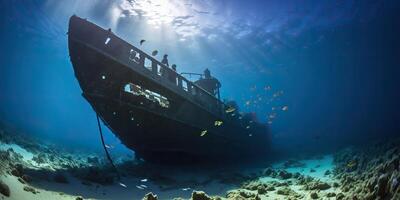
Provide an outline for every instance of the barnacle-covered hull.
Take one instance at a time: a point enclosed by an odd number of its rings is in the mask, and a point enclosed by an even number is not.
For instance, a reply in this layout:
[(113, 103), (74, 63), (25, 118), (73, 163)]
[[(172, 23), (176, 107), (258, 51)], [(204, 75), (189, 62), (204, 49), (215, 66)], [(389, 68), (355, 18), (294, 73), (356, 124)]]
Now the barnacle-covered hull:
[[(165, 162), (174, 162), (178, 160), (223, 160), (239, 157), (244, 158), (255, 158), (266, 153), (269, 148), (269, 136), (267, 126), (254, 122), (248, 125), (230, 115), (226, 116), (223, 104), (217, 99), (212, 98), (205, 92), (179, 75), (173, 83), (159, 74), (159, 69), (163, 67), (158, 61), (114, 35), (111, 31), (103, 29), (79, 17), (72, 16), (70, 20), (68, 38), (70, 57), (74, 69), (75, 75), (79, 82), (84, 97), (113, 133), (117, 135), (126, 146), (134, 150), (136, 154), (147, 160)], [(135, 52), (138, 57), (132, 58), (132, 52)], [(216, 125), (215, 121), (222, 121), (221, 125)], [(146, 65), (145, 59), (151, 64)]]

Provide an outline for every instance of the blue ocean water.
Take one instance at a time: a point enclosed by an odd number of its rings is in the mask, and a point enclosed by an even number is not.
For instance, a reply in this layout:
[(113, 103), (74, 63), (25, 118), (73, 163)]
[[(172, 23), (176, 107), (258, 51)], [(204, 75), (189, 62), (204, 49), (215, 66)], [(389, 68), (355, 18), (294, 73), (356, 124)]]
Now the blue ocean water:
[[(271, 125), (274, 140), (290, 147), (309, 149), (340, 146), (345, 143), (353, 143), (394, 134), (399, 130), (398, 95), (397, 86), (399, 42), (398, 38), (399, 24), (397, 13), (398, 3), (394, 1), (254, 1), (133, 1), (5, 1), (1, 2), (1, 42), (0, 115), (2, 120), (20, 129), (52, 139), (85, 146), (97, 139), (95, 115), (89, 105), (81, 96), (81, 91), (74, 75), (67, 48), (67, 26), (69, 17), (75, 14), (106, 28), (110, 27), (116, 34), (135, 45), (142, 39), (147, 40), (141, 48), (149, 53), (156, 49), (162, 54), (167, 53), (171, 63), (176, 63), (180, 72), (201, 72), (207, 67), (222, 84), (222, 98), (230, 100), (236, 100), (241, 109), (250, 112), (256, 112), (260, 121), (267, 122), (271, 114), (276, 115)], [(273, 98), (273, 94), (283, 92), (278, 98)], [(280, 110), (287, 105), (287, 111)]]
[[(157, 49), (159, 61), (167, 53), (170, 64), (176, 64), (178, 73), (186, 72), (201, 73), (207, 68), (221, 83), (221, 98), (227, 101), (236, 101), (241, 111), (256, 113), (259, 122), (269, 125), (271, 135), (272, 155), (260, 159), (268, 160), (276, 155), (283, 156), (311, 153), (317, 154), (330, 153), (351, 145), (367, 146), (372, 142), (384, 139), (394, 140), (399, 137), (400, 123), (399, 89), (400, 61), (400, 33), (399, 0), (375, 0), (359, 1), (353, 0), (333, 1), (304, 0), (284, 1), (273, 0), (269, 1), (257, 0), (99, 0), (86, 1), (76, 0), (34, 0), (30, 1), (11, 0), (0, 2), (0, 125), (28, 134), (39, 141), (48, 142), (67, 149), (103, 153), (95, 113), (90, 105), (82, 96), (82, 91), (74, 73), (68, 50), (68, 21), (72, 14), (84, 18), (106, 29), (111, 28), (112, 32), (149, 54)], [(111, 151), (114, 158), (122, 154), (132, 157), (133, 152), (125, 147), (110, 130), (103, 126), (106, 144), (113, 147)], [(331, 170), (331, 162), (342, 162), (348, 172), (358, 159), (342, 160), (325, 155), (319, 159), (303, 161), (313, 166), (323, 165), (320, 169)], [(28, 158), (36, 158), (21, 148), (0, 143), (0, 151), (12, 147)], [(304, 172), (301, 163), (288, 163), (290, 173)], [(147, 184), (147, 177), (137, 172), (143, 184)], [(316, 177), (322, 177), (326, 171), (319, 170)], [(184, 191), (192, 190), (182, 185)], [(195, 76), (188, 79), (196, 80)]]

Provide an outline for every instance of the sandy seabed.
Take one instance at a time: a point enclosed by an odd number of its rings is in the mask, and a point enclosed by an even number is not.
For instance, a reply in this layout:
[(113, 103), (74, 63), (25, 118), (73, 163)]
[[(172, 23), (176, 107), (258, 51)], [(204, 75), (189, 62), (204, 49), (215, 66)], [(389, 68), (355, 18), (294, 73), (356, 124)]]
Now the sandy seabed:
[(102, 155), (84, 152), (67, 152), (52, 145), (39, 144), (33, 140), (11, 134), (1, 129), (0, 136), (0, 199), (9, 200), (15, 200), (92, 199), (146, 200), (167, 199), (214, 200), (220, 199), (239, 200), (278, 199), (382, 199), (395, 200), (400, 199), (399, 174), (400, 141), (391, 141), (378, 143), (367, 148), (348, 148), (334, 154), (311, 156), (300, 159), (293, 158), (275, 162), (259, 167), (244, 168), (238, 167), (226, 168), (188, 167), (158, 166), (138, 160), (125, 160), (118, 162), (117, 167), (123, 177), (119, 179)]

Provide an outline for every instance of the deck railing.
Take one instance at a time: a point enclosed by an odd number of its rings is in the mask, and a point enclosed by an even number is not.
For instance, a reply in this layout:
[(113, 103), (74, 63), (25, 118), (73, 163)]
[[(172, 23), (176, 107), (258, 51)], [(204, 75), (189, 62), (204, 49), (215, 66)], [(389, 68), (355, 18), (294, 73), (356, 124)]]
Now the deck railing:
[[(217, 98), (202, 88), (195, 84), (149, 55), (113, 34), (110, 29), (107, 31), (96, 25), (78, 17), (72, 17), (70, 21), (76, 21), (73, 23), (70, 22), (70, 29), (72, 24), (79, 27), (72, 32), (74, 40), (80, 40), (86, 44), (94, 48), (101, 49), (112, 57), (117, 61), (125, 64), (133, 69), (137, 69), (140, 71), (146, 71), (158, 81), (172, 89), (176, 89), (179, 94), (188, 97), (193, 102), (199, 104), (210, 112), (219, 116), (223, 117), (225, 113), (223, 110), (226, 106)], [(175, 81), (170, 79), (171, 74), (175, 79)]]
[(127, 46), (124, 45), (122, 49), (119, 49), (120, 51), (124, 49), (125, 54), (128, 59), (134, 66), (146, 69), (150, 71), (154, 75), (158, 76), (167, 83), (171, 84), (178, 89), (183, 91), (194, 101), (198, 103), (202, 106), (206, 108), (211, 112), (219, 115), (223, 114), (224, 105), (221, 101), (211, 94), (202, 88), (187, 79), (178, 73), (149, 55), (132, 45), (119, 38), (117, 38), (126, 43)]

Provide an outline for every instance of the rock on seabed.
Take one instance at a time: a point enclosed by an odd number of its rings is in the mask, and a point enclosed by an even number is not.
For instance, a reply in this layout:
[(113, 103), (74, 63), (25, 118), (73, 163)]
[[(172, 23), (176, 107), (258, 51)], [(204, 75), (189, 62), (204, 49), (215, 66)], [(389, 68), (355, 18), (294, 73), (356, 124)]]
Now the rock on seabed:
[(9, 188), (7, 184), (6, 184), (2, 181), (0, 179), (0, 193), (7, 197), (10, 197), (11, 193)]

